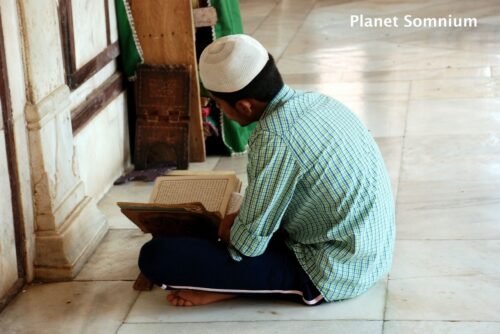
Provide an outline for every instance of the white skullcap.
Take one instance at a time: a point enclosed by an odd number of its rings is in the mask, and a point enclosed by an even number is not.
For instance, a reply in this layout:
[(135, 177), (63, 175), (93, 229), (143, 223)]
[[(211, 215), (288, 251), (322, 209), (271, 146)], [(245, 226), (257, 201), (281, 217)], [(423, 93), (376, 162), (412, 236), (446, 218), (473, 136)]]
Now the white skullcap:
[(200, 78), (205, 88), (211, 91), (225, 93), (235, 92), (240, 90), (249, 84), (259, 73), (263, 69), (269, 58), (267, 50), (255, 39), (247, 35), (241, 34), (226, 36), (216, 40), (204, 49), (201, 55), (199, 63)]

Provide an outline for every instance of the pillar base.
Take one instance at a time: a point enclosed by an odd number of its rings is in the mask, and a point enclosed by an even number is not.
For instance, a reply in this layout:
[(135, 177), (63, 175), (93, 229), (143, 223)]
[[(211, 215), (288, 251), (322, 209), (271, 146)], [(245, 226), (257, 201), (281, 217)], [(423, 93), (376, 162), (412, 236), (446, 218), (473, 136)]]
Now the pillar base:
[(46, 281), (58, 281), (69, 280), (75, 277), (93, 253), (108, 230), (108, 225), (106, 219), (98, 209), (94, 201), (89, 197), (84, 197), (74, 210), (67, 218), (57, 231), (38, 231), (36, 234), (36, 257), (34, 269), (35, 279)]

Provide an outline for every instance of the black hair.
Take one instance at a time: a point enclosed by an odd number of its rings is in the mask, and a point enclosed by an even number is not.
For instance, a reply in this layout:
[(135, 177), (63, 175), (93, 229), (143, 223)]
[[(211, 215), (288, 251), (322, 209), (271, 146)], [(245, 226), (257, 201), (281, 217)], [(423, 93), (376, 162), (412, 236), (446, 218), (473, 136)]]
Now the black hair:
[(284, 83), (280, 73), (271, 54), (269, 54), (269, 59), (262, 70), (259, 73), (252, 81), (239, 91), (226, 93), (210, 91), (212, 95), (225, 101), (234, 106), (238, 100), (252, 98), (262, 102), (270, 102), (284, 86)]

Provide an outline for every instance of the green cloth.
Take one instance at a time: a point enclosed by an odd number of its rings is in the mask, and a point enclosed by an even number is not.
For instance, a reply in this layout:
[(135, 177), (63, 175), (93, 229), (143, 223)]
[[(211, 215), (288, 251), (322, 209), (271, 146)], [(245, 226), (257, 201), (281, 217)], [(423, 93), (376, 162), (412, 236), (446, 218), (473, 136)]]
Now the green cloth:
[(127, 0), (115, 0), (116, 13), (121, 57), (122, 64), (126, 77), (130, 80), (134, 80), (137, 66), (143, 63), (144, 61), (142, 54), (142, 50), (138, 41), (133, 24), (133, 20)]
[(216, 9), (218, 17), (218, 21), (214, 28), (216, 38), (229, 35), (235, 34), (239, 34), (243, 33), (243, 26), (241, 17), (240, 13), (239, 0), (211, 0), (211, 5)]
[[(243, 33), (243, 27), (238, 0), (211, 0), (211, 5), (217, 10), (218, 20), (216, 25), (214, 28), (216, 38), (234, 34), (239, 34)], [(232, 153), (238, 153), (245, 152), (249, 138), (256, 124), (251, 124), (247, 126), (243, 127), (236, 122), (229, 119), (221, 112), (221, 128), (223, 142)]]
[(388, 272), (391, 264), (395, 237), (395, 209), (390, 180), (382, 157), (377, 145), (368, 131), (351, 111), (336, 100), (318, 93), (305, 93), (297, 92), (285, 86), (267, 107), (249, 141), (248, 166), (248, 185), (240, 211), (232, 227), (229, 250), (233, 259), (245, 261), (241, 255), (254, 257), (263, 254), (274, 233), (279, 230), (284, 232), (285, 242), (326, 301), (332, 301), (355, 297), (370, 288)]

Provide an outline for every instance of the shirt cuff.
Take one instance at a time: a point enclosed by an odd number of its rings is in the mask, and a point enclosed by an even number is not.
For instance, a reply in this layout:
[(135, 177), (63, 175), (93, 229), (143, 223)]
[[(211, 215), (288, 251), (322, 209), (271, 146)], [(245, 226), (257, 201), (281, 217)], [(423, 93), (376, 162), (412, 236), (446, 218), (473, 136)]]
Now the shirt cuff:
[(272, 235), (270, 236), (261, 236), (254, 233), (247, 228), (243, 225), (235, 224), (231, 230), (230, 237), (230, 242), (237, 251), (241, 254), (246, 256), (253, 257), (260, 255), (264, 252), (270, 239)]

